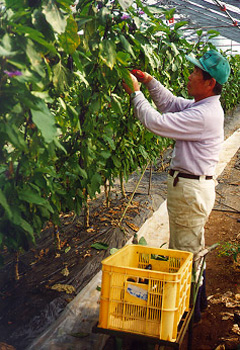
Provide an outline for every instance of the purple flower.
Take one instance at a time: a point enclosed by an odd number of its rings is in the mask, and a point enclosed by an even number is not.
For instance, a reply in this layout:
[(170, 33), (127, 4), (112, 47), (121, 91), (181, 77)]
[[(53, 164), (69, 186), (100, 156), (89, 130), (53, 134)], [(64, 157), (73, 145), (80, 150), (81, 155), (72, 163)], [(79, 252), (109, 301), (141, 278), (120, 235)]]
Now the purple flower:
[(10, 77), (21, 76), (22, 74), (22, 72), (17, 70), (15, 71), (11, 71), (13, 72), (7, 71), (5, 69), (4, 73), (8, 75)]
[(129, 17), (131, 16), (125, 14), (121, 16), (121, 19), (124, 20), (131, 18)]
[(141, 15), (145, 14), (146, 13), (142, 10), (140, 10), (139, 13)]
[(100, 9), (104, 6), (102, 2), (100, 0), (97, 4), (98, 9)]

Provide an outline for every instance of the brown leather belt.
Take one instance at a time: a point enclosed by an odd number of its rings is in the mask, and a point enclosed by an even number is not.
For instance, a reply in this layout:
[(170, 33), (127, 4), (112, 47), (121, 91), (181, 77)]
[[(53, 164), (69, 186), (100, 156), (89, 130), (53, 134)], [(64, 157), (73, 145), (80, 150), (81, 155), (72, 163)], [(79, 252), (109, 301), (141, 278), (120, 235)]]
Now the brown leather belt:
[[(191, 179), (194, 179), (199, 180), (200, 178), (200, 176), (198, 175), (183, 173), (179, 172), (175, 178), (174, 177), (174, 181), (173, 186), (176, 186), (179, 177)], [(173, 176), (176, 170), (170, 169), (169, 173), (172, 177)], [(208, 180), (213, 179), (213, 176), (205, 176), (205, 179)]]

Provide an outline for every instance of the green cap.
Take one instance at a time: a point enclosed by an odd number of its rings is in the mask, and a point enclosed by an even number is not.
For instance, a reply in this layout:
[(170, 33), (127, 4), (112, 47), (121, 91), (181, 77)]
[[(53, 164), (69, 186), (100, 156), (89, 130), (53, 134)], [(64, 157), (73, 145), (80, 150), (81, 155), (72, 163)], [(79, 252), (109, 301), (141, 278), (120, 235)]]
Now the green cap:
[(231, 70), (228, 60), (224, 57), (218, 52), (214, 50), (208, 50), (199, 60), (191, 56), (186, 55), (186, 58), (192, 63), (196, 66), (209, 73), (218, 83), (222, 85), (223, 84), (227, 81), (230, 74), (230, 70)]

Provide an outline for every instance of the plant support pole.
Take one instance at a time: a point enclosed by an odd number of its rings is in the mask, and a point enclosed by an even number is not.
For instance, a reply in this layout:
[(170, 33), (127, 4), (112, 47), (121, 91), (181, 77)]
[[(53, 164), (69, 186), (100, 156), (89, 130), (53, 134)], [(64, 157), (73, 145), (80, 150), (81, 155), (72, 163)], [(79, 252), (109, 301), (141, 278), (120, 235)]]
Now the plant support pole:
[(151, 188), (152, 182), (152, 168), (153, 166), (152, 161), (150, 167), (149, 182), (148, 191), (148, 195), (150, 195)]
[(122, 216), (119, 221), (119, 227), (128, 209), (128, 207), (129, 207), (134, 196), (136, 191), (137, 191), (139, 185), (144, 175), (146, 170), (149, 165), (150, 161), (148, 161), (148, 162), (142, 173), (138, 182), (131, 196), (123, 213)]

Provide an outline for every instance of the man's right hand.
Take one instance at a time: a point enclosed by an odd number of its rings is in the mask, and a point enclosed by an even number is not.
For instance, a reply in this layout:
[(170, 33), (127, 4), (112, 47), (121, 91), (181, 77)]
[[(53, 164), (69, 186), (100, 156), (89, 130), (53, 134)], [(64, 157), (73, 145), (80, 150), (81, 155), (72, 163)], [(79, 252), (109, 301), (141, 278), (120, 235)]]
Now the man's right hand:
[(137, 69), (133, 69), (132, 71), (131, 69), (131, 74), (133, 74), (138, 80), (140, 82), (144, 84), (146, 84), (150, 82), (153, 78), (151, 75), (145, 72), (141, 72), (143, 71)]
[(133, 87), (133, 91), (125, 82), (124, 80), (122, 84), (122, 85), (126, 92), (130, 95), (134, 92), (136, 91), (140, 91), (140, 85), (137, 79), (133, 74), (129, 73), (130, 77), (132, 81)]

